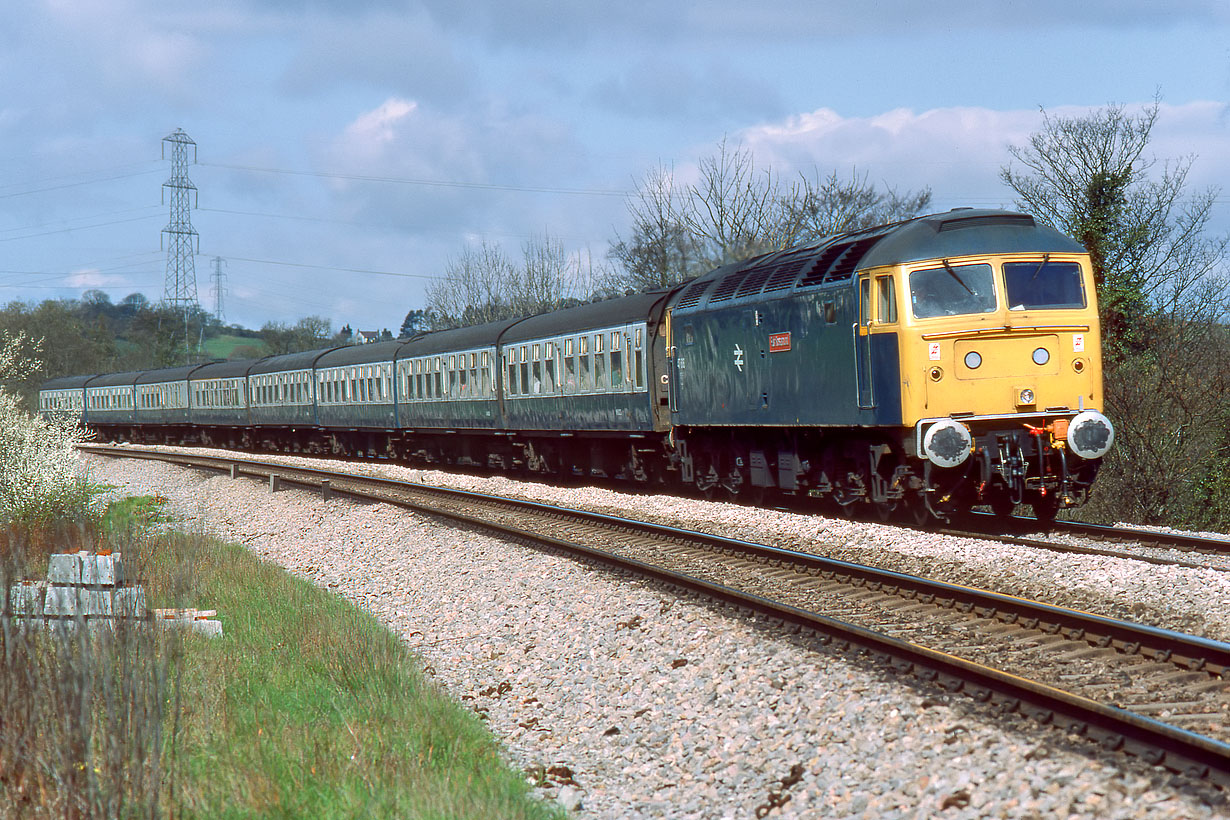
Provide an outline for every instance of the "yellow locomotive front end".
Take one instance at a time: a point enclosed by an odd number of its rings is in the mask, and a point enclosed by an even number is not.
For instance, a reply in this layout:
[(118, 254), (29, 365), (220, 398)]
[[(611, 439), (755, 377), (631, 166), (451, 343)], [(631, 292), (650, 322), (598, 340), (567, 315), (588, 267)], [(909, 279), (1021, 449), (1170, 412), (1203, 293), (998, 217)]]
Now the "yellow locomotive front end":
[(902, 409), (905, 423), (913, 426), (915, 454), (925, 461), (928, 504), (940, 515), (981, 503), (1005, 512), (1020, 503), (1031, 504), (1040, 518), (1051, 518), (1059, 508), (1083, 504), (1102, 457), (1113, 443), (1114, 428), (1102, 413), (1101, 343), (1094, 285), (1088, 255), (1076, 253), (1021, 253), (962, 256), (902, 265), (899, 278), (908, 315), (902, 317), (901, 338)]

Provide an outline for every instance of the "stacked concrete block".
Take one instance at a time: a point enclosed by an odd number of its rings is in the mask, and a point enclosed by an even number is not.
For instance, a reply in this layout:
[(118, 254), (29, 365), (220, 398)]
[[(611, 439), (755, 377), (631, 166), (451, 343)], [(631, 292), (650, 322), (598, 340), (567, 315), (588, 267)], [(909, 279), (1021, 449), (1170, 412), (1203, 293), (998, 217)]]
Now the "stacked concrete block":
[[(2, 614), (20, 629), (53, 629), (70, 632), (83, 622), (89, 628), (111, 629), (120, 621), (148, 622), (153, 618), (148, 609), (143, 586), (126, 582), (122, 555), (118, 553), (98, 554), (83, 551), (50, 556), (47, 581), (21, 581), (10, 588), (8, 611)], [(212, 635), (221, 634), (221, 622), (195, 616), (185, 619), (175, 619), (170, 623), (189, 627), (194, 631)], [(167, 625), (160, 617), (159, 626)]]

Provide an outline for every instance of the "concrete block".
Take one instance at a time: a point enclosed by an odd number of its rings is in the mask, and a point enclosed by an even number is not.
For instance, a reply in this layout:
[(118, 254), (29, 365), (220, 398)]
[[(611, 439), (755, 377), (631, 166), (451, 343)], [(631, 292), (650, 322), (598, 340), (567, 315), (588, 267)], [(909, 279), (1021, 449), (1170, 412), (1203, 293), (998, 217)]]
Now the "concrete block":
[(145, 616), (147, 611), (147, 603), (143, 586), (132, 586), (118, 589), (114, 592), (113, 612), (117, 617), (140, 618)]
[(46, 616), (110, 616), (114, 614), (113, 590), (100, 590), (66, 586), (50, 586), (47, 591), (43, 612)]
[(206, 619), (204, 620), (195, 620), (191, 622), (192, 631), (211, 637), (217, 637), (222, 635), (222, 626), (221, 621)]
[(124, 582), (124, 569), (122, 555), (118, 552), (106, 555), (98, 555), (86, 554), (82, 556), (81, 565), (81, 583), (87, 585), (97, 585), (116, 586)]
[(43, 612), (46, 583), (22, 581), (10, 588), (10, 606), (12, 615), (41, 615)]
[(48, 581), (54, 584), (81, 584), (81, 575), (82, 553), (71, 553), (69, 554), (54, 554), (49, 557)]

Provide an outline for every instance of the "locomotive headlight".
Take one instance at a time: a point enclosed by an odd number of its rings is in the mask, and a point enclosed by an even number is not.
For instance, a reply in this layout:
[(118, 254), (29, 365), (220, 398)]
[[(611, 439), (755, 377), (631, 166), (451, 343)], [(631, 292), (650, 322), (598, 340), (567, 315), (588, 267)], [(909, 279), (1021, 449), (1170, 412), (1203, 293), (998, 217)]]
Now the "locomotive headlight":
[(1032, 359), (1035, 364), (1041, 366), (1048, 363), (1050, 356), (1049, 351), (1045, 348), (1040, 347), (1035, 350), (1032, 355)]
[(972, 370), (978, 368), (982, 363), (982, 357), (977, 351), (970, 351), (965, 355), (964, 360), (966, 367)]
[(1028, 388), (1020, 390), (1018, 397), (1018, 405), (1031, 405), (1035, 403), (1035, 395), (1033, 390)]
[(1078, 414), (1070, 423), (1067, 436), (1069, 448), (1077, 455), (1086, 459), (1100, 458), (1108, 452), (1114, 441), (1114, 429), (1109, 419), (1099, 412), (1092, 410), (1087, 410)]
[(936, 466), (948, 468), (960, 465), (969, 457), (972, 446), (972, 437), (968, 427), (952, 419), (943, 419), (929, 427), (923, 438), (923, 453)]

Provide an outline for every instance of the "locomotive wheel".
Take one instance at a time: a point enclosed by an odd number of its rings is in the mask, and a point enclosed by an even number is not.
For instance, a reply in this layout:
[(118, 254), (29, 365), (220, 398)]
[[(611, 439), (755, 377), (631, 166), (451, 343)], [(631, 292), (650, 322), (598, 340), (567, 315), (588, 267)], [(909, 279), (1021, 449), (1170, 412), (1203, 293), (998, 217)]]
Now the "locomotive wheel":
[(920, 492), (908, 494), (901, 505), (900, 508), (907, 523), (921, 527), (933, 522), (935, 518), (928, 508), (924, 495)]
[(989, 501), (992, 511), (997, 517), (1006, 519), (1011, 516), (1015, 509), (1016, 505), (1012, 500), (1008, 492), (1005, 490), (999, 492), (995, 492), (990, 496)]
[(886, 522), (894, 518), (901, 505), (900, 500), (886, 500), (884, 501), (877, 501), (872, 504), (877, 519), (882, 522)]
[(1057, 494), (1053, 493), (1046, 494), (1048, 495), (1036, 497), (1032, 504), (1034, 514), (1040, 525), (1047, 526), (1053, 523), (1059, 508), (1059, 498)]

